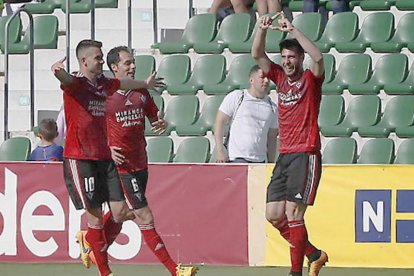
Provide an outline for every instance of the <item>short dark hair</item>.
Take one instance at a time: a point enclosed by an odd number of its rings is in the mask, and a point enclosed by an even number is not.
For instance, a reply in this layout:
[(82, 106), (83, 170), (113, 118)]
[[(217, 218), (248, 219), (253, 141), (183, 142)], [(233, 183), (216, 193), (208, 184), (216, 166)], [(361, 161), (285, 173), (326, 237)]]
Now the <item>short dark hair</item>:
[(260, 70), (262, 69), (258, 66), (260, 65), (254, 65), (251, 69), (249, 73), (249, 77), (250, 77), (255, 73)]
[(56, 121), (53, 119), (43, 119), (39, 124), (39, 134), (47, 141), (51, 142), (56, 138), (58, 134), (57, 125)]
[(304, 54), (304, 50), (302, 46), (300, 44), (296, 39), (284, 39), (286, 40), (282, 40), (279, 44), (280, 50), (281, 53), (283, 49), (287, 49), (295, 51), (300, 54)]
[(123, 51), (126, 52), (131, 53), (131, 52), (128, 47), (124, 46), (118, 46), (113, 48), (108, 52), (107, 57), (107, 65), (111, 71), (112, 72), (113, 72), (111, 66), (112, 64), (116, 64), (119, 63), (120, 59), (119, 57), (119, 53)]
[(102, 42), (94, 40), (87, 39), (83, 39), (85, 40), (80, 41), (77, 46), (76, 49), (76, 57), (79, 58), (79, 55), (81, 51), (87, 48), (91, 47), (95, 47), (101, 49), (102, 47)]

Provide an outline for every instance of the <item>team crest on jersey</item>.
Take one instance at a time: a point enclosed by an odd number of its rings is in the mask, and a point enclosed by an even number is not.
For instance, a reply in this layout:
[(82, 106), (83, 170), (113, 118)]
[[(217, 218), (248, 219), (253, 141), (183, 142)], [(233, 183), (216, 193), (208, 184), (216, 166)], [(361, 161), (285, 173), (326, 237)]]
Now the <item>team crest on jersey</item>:
[(142, 103), (146, 103), (147, 99), (148, 98), (144, 95), (140, 95), (140, 100), (141, 98)]

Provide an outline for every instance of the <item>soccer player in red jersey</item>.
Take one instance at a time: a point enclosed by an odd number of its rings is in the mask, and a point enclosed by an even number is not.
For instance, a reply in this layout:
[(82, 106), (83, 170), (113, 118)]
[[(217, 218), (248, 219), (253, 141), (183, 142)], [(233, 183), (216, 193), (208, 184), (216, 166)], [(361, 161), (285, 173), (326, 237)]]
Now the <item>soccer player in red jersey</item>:
[[(321, 88), (324, 77), (324, 69), (323, 56), (319, 49), (302, 33), (291, 24), (281, 12), (272, 17), (266, 16), (260, 17), (260, 23), (252, 47), (252, 56), (264, 72), (277, 85), (278, 99), (280, 143), (280, 154), (276, 163), (267, 191), (266, 218), (290, 244), (291, 271), (289, 275), (302, 275), (303, 262), (305, 254), (309, 261), (309, 276), (318, 275), (321, 268), (329, 260), (326, 253), (317, 249), (309, 242), (304, 220), (305, 211), (308, 205), (313, 205), (321, 174), (320, 136), (317, 122), (321, 97)], [(290, 34), (296, 39), (286, 39), (280, 43), (282, 66), (273, 63), (265, 53), (265, 42), (267, 29), (277, 29)], [(313, 62), (309, 69), (303, 70), (304, 51), (308, 53)], [(279, 26), (272, 26), (272, 22), (280, 15)]]
[[(87, 234), (80, 239), (83, 251), (82, 256), (85, 266), (90, 266), (85, 258), (91, 249), (94, 253), (98, 268), (101, 276), (113, 275), (109, 267), (102, 212), (102, 203), (108, 200), (114, 216), (114, 221), (120, 222), (134, 217), (126, 205), (120, 183), (119, 176), (112, 160), (106, 137), (105, 106), (106, 97), (111, 95), (119, 89), (128, 89), (151, 88), (159, 86), (163, 84), (160, 80), (156, 79), (154, 74), (144, 81), (109, 79), (102, 75), (103, 57), (101, 49), (103, 43), (93, 40), (83, 40), (77, 45), (76, 54), (79, 65), (79, 71), (77, 75), (71, 75), (65, 71), (64, 64), (65, 58), (54, 63), (51, 68), (56, 78), (60, 81), (63, 94), (65, 115), (67, 126), (67, 132), (64, 150), (64, 175), (67, 188), (72, 201), (76, 209), (86, 209), (88, 228)], [(84, 243), (89, 245), (85, 248)]]
[[(122, 188), (129, 208), (134, 210), (135, 220), (139, 227), (144, 240), (149, 248), (169, 271), (174, 276), (190, 276), (196, 274), (197, 268), (178, 265), (171, 258), (161, 238), (155, 229), (154, 218), (145, 196), (148, 177), (148, 164), (144, 132), (145, 128), (145, 116), (151, 121), (153, 131), (160, 134), (164, 132), (167, 126), (147, 89), (141, 89), (133, 90), (123, 89), (117, 91), (106, 100), (106, 117), (108, 140), (112, 155), (121, 179)], [(128, 48), (123, 45), (110, 50), (107, 56), (107, 64), (117, 79), (134, 79), (135, 73), (135, 60)], [(114, 232), (107, 244), (111, 244), (115, 239), (118, 233)]]

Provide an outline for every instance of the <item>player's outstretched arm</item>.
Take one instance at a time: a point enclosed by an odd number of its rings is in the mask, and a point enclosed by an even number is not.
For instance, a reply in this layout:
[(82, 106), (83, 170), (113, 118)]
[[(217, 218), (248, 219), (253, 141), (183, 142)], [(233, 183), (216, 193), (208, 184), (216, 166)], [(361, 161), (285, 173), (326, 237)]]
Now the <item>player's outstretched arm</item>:
[(120, 89), (124, 90), (137, 89), (148, 89), (159, 88), (166, 85), (165, 84), (162, 78), (156, 78), (156, 72), (153, 72), (145, 81), (141, 80), (125, 79), (120, 79)]
[(269, 72), (271, 62), (265, 52), (265, 41), (266, 37), (267, 29), (269, 29), (272, 23), (278, 15), (271, 17), (267, 16), (263, 16), (258, 19), (260, 23), (257, 30), (254, 40), (253, 40), (251, 53), (253, 58), (254, 58), (261, 69), (265, 72)]
[(66, 72), (64, 64), (66, 57), (64, 57), (64, 58), (56, 62), (51, 66), (51, 70), (55, 76), (61, 83), (62, 85), (67, 86), (71, 84), (72, 82), (72, 76), (68, 73)]
[(282, 31), (291, 33), (297, 40), (303, 48), (310, 56), (313, 62), (312, 66), (310, 68), (314, 75), (319, 77), (324, 73), (324, 69), (323, 56), (321, 52), (317, 46), (306, 36), (299, 30), (295, 28), (289, 20), (285, 17), (283, 13), (281, 13), (281, 18), (278, 20), (279, 26), (274, 27), (274, 28)]

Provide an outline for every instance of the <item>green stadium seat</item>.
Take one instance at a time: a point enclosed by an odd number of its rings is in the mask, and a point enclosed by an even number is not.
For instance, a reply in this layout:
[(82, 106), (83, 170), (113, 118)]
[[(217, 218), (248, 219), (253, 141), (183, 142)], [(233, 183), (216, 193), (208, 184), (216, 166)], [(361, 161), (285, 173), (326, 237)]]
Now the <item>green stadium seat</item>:
[(118, 8), (118, 0), (95, 0), (95, 8)]
[(371, 74), (371, 69), (372, 65), (370, 56), (366, 54), (352, 54), (344, 57), (341, 62), (334, 78), (331, 82), (325, 83), (323, 84), (322, 89), (323, 94), (342, 94), (343, 90), (348, 88), (349, 84), (362, 84), (368, 80)]
[(322, 133), (325, 137), (330, 137), (334, 136), (343, 137), (350, 137), (358, 128), (375, 125), (378, 121), (379, 115), (381, 111), (381, 100), (375, 95), (364, 95), (355, 98), (350, 102), (349, 106), (346, 111), (345, 116), (342, 122), (335, 126), (331, 126), (321, 127), (320, 129)]
[(323, 95), (321, 102), (319, 115), (318, 119), (318, 123), (319, 127), (334, 126), (339, 124), (343, 120), (345, 112), (345, 102), (342, 96), (338, 95)]
[(195, 94), (198, 90), (203, 88), (206, 85), (214, 85), (221, 82), (225, 78), (226, 68), (226, 58), (222, 55), (206, 55), (198, 58), (195, 64), (191, 75), (189, 80), (183, 84), (173, 85), (168, 85), (168, 93), (173, 95), (190, 94)]
[(357, 144), (354, 138), (348, 137), (343, 137), (339, 138), (336, 138), (329, 141), (326, 145), (323, 152), (322, 157), (322, 164), (352, 164), (356, 162), (357, 156)]
[(207, 131), (212, 130), (215, 122), (216, 115), (220, 105), (223, 100), (225, 96), (223, 95), (218, 95), (214, 96), (211, 96), (206, 99), (201, 111), (200, 116), (194, 124), (190, 125), (184, 125), (176, 127), (176, 131), (179, 136), (207, 135)]
[(176, 96), (171, 98), (166, 108), (165, 115), (165, 119), (169, 124), (166, 131), (164, 135), (169, 135), (171, 131), (175, 129), (178, 126), (184, 126), (191, 125), (195, 122), (197, 117), (199, 114), (199, 102), (198, 98), (194, 95), (182, 95), (180, 96)]
[(152, 90), (152, 92), (156, 92), (160, 93), (166, 89), (168, 90), (168, 86), (173, 85), (177, 85), (185, 83), (187, 81), (190, 74), (190, 60), (189, 56), (185, 55), (170, 55), (172, 56), (167, 56), (162, 59), (160, 64), (159, 64), (157, 72), (157, 76), (164, 79), (166, 86), (161, 88)]
[(53, 0), (45, 0), (38, 3), (26, 3), (24, 6), (25, 10), (31, 13), (32, 14), (52, 14), (56, 8), (60, 8), (60, 0), (58, 4), (57, 1)]
[(327, 83), (333, 80), (334, 75), (335, 71), (336, 64), (334, 56), (331, 54), (325, 54), (324, 52), (323, 56), (324, 62), (325, 76), (324, 83)]
[[(91, 7), (90, 0), (76, 0), (70, 3), (70, 13), (89, 13), (91, 9)], [(60, 8), (65, 14), (66, 12), (66, 0), (56, 0), (54, 1), (60, 2)]]
[(396, 135), (400, 138), (413, 138), (414, 136), (414, 126), (408, 126), (404, 127), (398, 127), (395, 129)]
[(394, 164), (414, 164), (414, 139), (408, 139), (406, 140), (405, 140), (399, 145), (394, 162)]
[(208, 163), (210, 155), (210, 144), (208, 139), (204, 137), (191, 137), (187, 138), (181, 142), (177, 149), (177, 151), (173, 161), (175, 163)]
[(217, 30), (216, 27), (216, 16), (212, 14), (207, 13), (203, 14), (196, 15), (189, 19), (187, 23), (182, 36), (180, 40), (173, 42), (162, 42), (156, 45), (153, 45), (154, 48), (158, 48), (162, 54), (180, 53), (187, 53), (190, 48), (192, 48), (195, 43), (208, 43), (212, 41), (216, 35)]
[[(304, 13), (297, 16), (293, 19), (292, 24), (303, 33), (311, 40), (313, 41), (317, 41), (320, 37), (323, 29), (322, 28), (322, 17), (320, 13)], [(291, 33), (287, 34), (286, 38), (293, 38), (291, 34), (289, 34)]]
[[(9, 45), (19, 42), (21, 37), (22, 24), (19, 16), (16, 16), (13, 20), (9, 26)], [(3, 53), (4, 53), (5, 33), (5, 28), (6, 24), (10, 17), (11, 16), (4, 16), (0, 17), (0, 46)]]
[(395, 5), (396, 0), (364, 0), (366, 1), (361, 1), (360, 5), (361, 9), (367, 11), (386, 10), (390, 10), (391, 6)]
[(135, 79), (140, 80), (146, 80), (155, 70), (156, 63), (155, 60), (154, 56), (150, 55), (138, 55), (134, 57), (135, 61), (136, 68), (135, 69)]
[(221, 24), (219, 29), (217, 35), (213, 41), (209, 42), (200, 42), (194, 43), (193, 47), (195, 52), (200, 53), (212, 53), (217, 54), (222, 53), (225, 48), (227, 48), (230, 43), (240, 43), (246, 41), (250, 36), (252, 27), (250, 23), (251, 22), (250, 15), (246, 13), (239, 13), (237, 14), (233, 14), (226, 16)]
[(388, 12), (376, 12), (368, 15), (364, 20), (361, 27), (360, 31), (358, 35), (353, 41), (349, 42), (339, 42), (335, 44), (335, 48), (340, 52), (365, 52), (366, 48), (370, 46), (371, 43), (382, 42), (388, 41), (391, 37), (393, 33), (394, 29), (394, 17), (392, 13)]
[[(158, 108), (159, 111), (163, 114), (164, 114), (164, 102), (163, 97), (157, 94), (152, 94), (152, 99), (153, 97), (154, 102)], [(149, 118), (145, 118), (145, 130), (144, 132), (146, 136), (158, 135), (151, 130), (151, 125), (148, 119)]]
[(288, 5), (289, 9), (294, 12), (301, 12), (303, 11), (304, 1), (302, 0), (291, 0)]
[(414, 94), (414, 62), (413, 62), (407, 76), (404, 80), (403, 82), (398, 82), (400, 83), (394, 82), (390, 83), (386, 83), (383, 88), (386, 94), (391, 95), (402, 95), (407, 94), (411, 95)]
[[(58, 20), (56, 16), (52, 15), (41, 15), (43, 16), (38, 16), (33, 19), (34, 37), (34, 49), (57, 49), (58, 27)], [(16, 54), (26, 54), (30, 52), (30, 30), (28, 26), (25, 32), (25, 34), (20, 42), (16, 43), (9, 44), (9, 53)]]
[(371, 43), (371, 47), (374, 52), (392, 52), (399, 53), (403, 47), (408, 47), (409, 44), (414, 46), (414, 34), (413, 30), (414, 22), (414, 13), (407, 13), (401, 17), (399, 21), (395, 32), (391, 39), (385, 42), (381, 42)]
[(367, 82), (363, 83), (349, 83), (348, 89), (351, 94), (377, 94), (383, 89), (385, 84), (401, 83), (404, 79), (407, 74), (408, 66), (408, 57), (404, 54), (388, 54), (380, 57), (375, 66), (373, 73), (371, 77)]
[(401, 127), (406, 127), (410, 126), (414, 124), (414, 96), (398, 96), (393, 98), (386, 104), (383, 116), (378, 124), (368, 127), (362, 127), (358, 129), (359, 135), (363, 137), (388, 137), (390, 133), (395, 131), (396, 128)]
[(395, 4), (397, 9), (400, 10), (414, 10), (414, 2), (411, 0), (396, 0), (396, 4)]
[(356, 164), (392, 164), (394, 159), (394, 154), (395, 148), (393, 140), (388, 138), (375, 138), (370, 140), (366, 141), (362, 148), (358, 159)]
[(147, 152), (148, 160), (149, 163), (167, 163), (172, 161), (173, 153), (174, 149), (173, 148), (173, 142), (171, 138), (169, 137), (154, 137), (152, 138), (147, 140), (147, 144), (146, 148)]
[(248, 78), (251, 68), (257, 64), (250, 54), (246, 54), (235, 57), (230, 65), (227, 76), (223, 82), (216, 84), (212, 84), (204, 85), (203, 89), (206, 94), (226, 94), (236, 89), (248, 88), (249, 86)]
[[(271, 53), (280, 52), (279, 43), (285, 36), (285, 32), (277, 30), (268, 29), (266, 35), (265, 47), (265, 51)], [(251, 51), (253, 41), (257, 30), (260, 23), (258, 22), (255, 26), (251, 35), (247, 41), (243, 42), (229, 43), (228, 48), (233, 53), (250, 53)], [(273, 25), (277, 25), (277, 20), (273, 21)]]
[(356, 13), (350, 12), (342, 12), (334, 15), (329, 19), (322, 35), (319, 40), (315, 42), (316, 46), (323, 52), (329, 52), (332, 47), (337, 43), (349, 42), (353, 40), (356, 36), (358, 28), (358, 17)]
[(0, 161), (26, 161), (30, 155), (31, 151), (31, 142), (29, 138), (25, 137), (13, 137), (3, 142), (0, 147)]
[(350, 8), (352, 11), (355, 6), (359, 6), (360, 2), (364, 1), (362, 0), (351, 0), (350, 3)]

